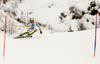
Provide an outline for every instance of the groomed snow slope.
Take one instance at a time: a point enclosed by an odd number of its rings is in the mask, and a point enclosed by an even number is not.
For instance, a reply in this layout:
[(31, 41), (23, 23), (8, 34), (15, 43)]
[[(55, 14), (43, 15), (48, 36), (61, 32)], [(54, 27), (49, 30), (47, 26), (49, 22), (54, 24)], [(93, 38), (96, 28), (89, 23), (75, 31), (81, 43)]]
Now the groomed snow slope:
[(99, 40), (100, 36), (100, 29), (98, 29), (97, 46), (96, 56), (95, 58), (93, 57), (94, 49), (94, 30), (90, 30), (77, 32), (72, 32), (54, 33), (50, 34), (49, 31), (45, 30), (43, 30), (43, 35), (39, 35), (39, 32), (34, 34), (33, 37), (33, 38), (16, 39), (13, 39), (13, 37), (8, 35), (7, 34), (6, 43), (6, 50), (5, 59), (3, 62), (3, 55), (2, 57), (3, 53), (3, 35), (1, 35), (2, 34), (4, 33), (0, 32), (0, 58), (0, 64), (100, 64), (100, 38)]

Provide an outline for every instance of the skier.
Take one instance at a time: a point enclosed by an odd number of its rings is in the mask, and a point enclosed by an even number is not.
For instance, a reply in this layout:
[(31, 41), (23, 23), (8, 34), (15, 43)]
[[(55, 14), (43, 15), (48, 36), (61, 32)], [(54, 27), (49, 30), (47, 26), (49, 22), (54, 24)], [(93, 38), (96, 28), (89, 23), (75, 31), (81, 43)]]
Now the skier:
[[(34, 21), (34, 18), (30, 18), (30, 21), (24, 25), (26, 26), (24, 27), (28, 28), (27, 32), (24, 33), (19, 36), (23, 38), (26, 36), (27, 37), (32, 37), (32, 34), (36, 32), (40, 30), (40, 34), (42, 34), (42, 31), (38, 23)], [(40, 29), (38, 30), (35, 28), (36, 26)]]

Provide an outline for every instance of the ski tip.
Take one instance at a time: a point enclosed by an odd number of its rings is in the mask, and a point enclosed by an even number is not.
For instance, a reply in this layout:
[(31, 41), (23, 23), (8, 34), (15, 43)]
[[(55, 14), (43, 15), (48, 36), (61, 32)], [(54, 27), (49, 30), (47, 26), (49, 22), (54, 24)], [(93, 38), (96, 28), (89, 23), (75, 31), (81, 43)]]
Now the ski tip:
[(22, 37), (13, 37), (14, 39), (18, 39)]

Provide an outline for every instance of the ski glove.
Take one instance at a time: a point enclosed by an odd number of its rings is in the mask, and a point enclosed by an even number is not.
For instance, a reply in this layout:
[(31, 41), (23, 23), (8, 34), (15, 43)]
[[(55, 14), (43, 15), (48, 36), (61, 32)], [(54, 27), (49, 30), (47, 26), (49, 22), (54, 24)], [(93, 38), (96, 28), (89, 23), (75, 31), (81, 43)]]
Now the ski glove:
[(40, 32), (41, 35), (43, 33), (41, 29)]
[(29, 26), (28, 25), (24, 26), (29, 29)]

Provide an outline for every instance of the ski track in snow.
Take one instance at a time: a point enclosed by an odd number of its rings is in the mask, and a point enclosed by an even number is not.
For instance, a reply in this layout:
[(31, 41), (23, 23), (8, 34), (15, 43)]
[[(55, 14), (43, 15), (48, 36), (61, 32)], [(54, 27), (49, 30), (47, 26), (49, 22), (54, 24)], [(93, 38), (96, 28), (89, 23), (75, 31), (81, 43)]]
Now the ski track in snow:
[(13, 39), (13, 37), (8, 35), (7, 34), (6, 41), (6, 46), (5, 59), (3, 62), (3, 34), (4, 33), (0, 32), (1, 37), (0, 38), (0, 64), (100, 64), (100, 45), (99, 47), (100, 43), (100, 39), (99, 41), (100, 35), (99, 37), (100, 33), (100, 29), (98, 29), (97, 46), (96, 56), (95, 58), (93, 57), (94, 53), (94, 32), (96, 31), (92, 30), (83, 31), (75, 32), (64, 32), (60, 33), (60, 32), (50, 34), (47, 30), (45, 30), (43, 31), (43, 35), (40, 35), (39, 32), (34, 34), (32, 38), (17, 39)]

